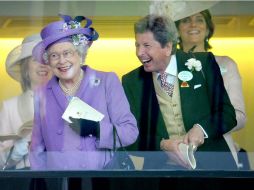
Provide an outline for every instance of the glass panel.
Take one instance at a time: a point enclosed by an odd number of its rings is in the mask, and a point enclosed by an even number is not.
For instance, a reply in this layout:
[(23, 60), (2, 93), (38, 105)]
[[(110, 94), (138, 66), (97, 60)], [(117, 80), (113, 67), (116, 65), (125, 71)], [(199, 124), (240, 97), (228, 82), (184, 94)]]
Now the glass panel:
[[(54, 189), (68, 189), (70, 181), (78, 178), (80, 186), (85, 183), (91, 188), (96, 186), (90, 179), (95, 178), (103, 184), (108, 183), (102, 180), (108, 177), (126, 179), (125, 184), (137, 177), (137, 183), (146, 183), (151, 178), (163, 178), (184, 179), (204, 178), (211, 183), (208, 178), (232, 178), (236, 176), (246, 180), (253, 177), (254, 159), (253, 125), (254, 121), (253, 103), (254, 89), (253, 76), (254, 22), (254, 1), (220, 1), (208, 7), (214, 24), (214, 33), (208, 41), (212, 48), (207, 50), (214, 54), (224, 81), (224, 85), (236, 113), (237, 127), (230, 131), (225, 128), (218, 128), (216, 135), (212, 134), (213, 128), (206, 128), (206, 123), (198, 119), (197, 123), (203, 122), (203, 130), (209, 134), (197, 149), (183, 147), (183, 156), (177, 156), (169, 150), (161, 151), (161, 140), (165, 138), (173, 139), (171, 132), (176, 134), (178, 140), (182, 141), (183, 137), (191, 128), (186, 127), (191, 120), (195, 120), (196, 116), (205, 105), (196, 105), (189, 111), (181, 110), (182, 106), (191, 107), (193, 101), (202, 102), (199, 98), (199, 86), (193, 87), (196, 93), (188, 104), (181, 99), (184, 95), (180, 93), (177, 107), (164, 111), (170, 115), (169, 119), (162, 115), (163, 100), (158, 101), (159, 92), (154, 93), (153, 106), (150, 107), (148, 94), (144, 93), (140, 99), (136, 95), (142, 87), (137, 87), (140, 81), (128, 81), (127, 86), (121, 87), (122, 77), (142, 65), (142, 63), (156, 60), (158, 56), (150, 52), (140, 57), (141, 61), (137, 58), (139, 44), (134, 34), (134, 24), (149, 13), (150, 1), (102, 1), (0, 1), (0, 118), (0, 181), (0, 186), (15, 189), (19, 183), (21, 189), (34, 188), (39, 184)], [(84, 30), (85, 36), (72, 37), (52, 35), (43, 50), (51, 55), (57, 55), (57, 59), (47, 59), (47, 54), (39, 53), (39, 58), (50, 65), (34, 64), (35, 60), (30, 58), (33, 48), (40, 41), (26, 42), (22, 41), (28, 36), (39, 34), (44, 27), (51, 23), (62, 20), (58, 13), (69, 15), (73, 18), (78, 15), (90, 18), (93, 22), (91, 26), (98, 32), (99, 38), (91, 43), (91, 29)], [(91, 130), (88, 135), (86, 130), (76, 129), (61, 117), (73, 96), (82, 99), (71, 110), (67, 117), (79, 115), (85, 119), (92, 119), (96, 121), (85, 125), (99, 126), (100, 130)], [(174, 15), (179, 17), (192, 11), (191, 4), (195, 4), (194, 9), (212, 1), (182, 1), (180, 6), (173, 8), (168, 6), (168, 12), (178, 12)], [(202, 33), (199, 20), (186, 19), (183, 23), (194, 28), (186, 32), (194, 34)], [(116, 147), (122, 150), (119, 139), (126, 150), (114, 152), (113, 125), (118, 131), (119, 138), (115, 135)], [(70, 33), (79, 24), (67, 22), (60, 28)], [(82, 76), (74, 69), (77, 62), (90, 66), (85, 68)], [(78, 48), (69, 50), (69, 42), (83, 44), (87, 52)], [(178, 123), (182, 127), (179, 133), (169, 127)], [(111, 159), (117, 155), (121, 161), (115, 166)], [(58, 40), (68, 46), (56, 47), (54, 43)], [(157, 130), (159, 121), (163, 123), (161, 131)], [(186, 121), (186, 115), (193, 115), (190, 119)], [(181, 11), (187, 4), (187, 12)], [(45, 82), (51, 77), (51, 71), (53, 76), (49, 83)], [(4, 180), (13, 177), (14, 182)], [(80, 120), (73, 123), (81, 126)], [(154, 87), (154, 83), (143, 88)], [(222, 138), (222, 131), (228, 132)], [(32, 73), (33, 64), (37, 66)], [(202, 148), (211, 145), (211, 149)], [(134, 115), (139, 125), (136, 126)], [(198, 48), (193, 52), (204, 50)], [(75, 74), (67, 72), (72, 69)], [(33, 179), (46, 178), (41, 181)], [(82, 27), (87, 22), (82, 21)], [(115, 74), (105, 74), (113, 71)], [(205, 81), (200, 86), (206, 86)], [(179, 82), (179, 89), (183, 88)], [(158, 120), (154, 120), (159, 113)], [(81, 133), (86, 137), (79, 137)], [(35, 167), (30, 169), (31, 163)], [(86, 108), (83, 114), (84, 103)], [(72, 51), (71, 55), (65, 53)], [(182, 47), (178, 44), (177, 49)]]

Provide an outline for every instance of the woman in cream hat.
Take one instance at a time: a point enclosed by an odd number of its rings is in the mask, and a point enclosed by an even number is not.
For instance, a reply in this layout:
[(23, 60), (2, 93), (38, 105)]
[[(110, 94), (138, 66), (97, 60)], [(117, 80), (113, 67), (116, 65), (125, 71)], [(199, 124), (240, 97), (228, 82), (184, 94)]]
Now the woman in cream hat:
[[(224, 137), (229, 146), (238, 168), (246, 167), (249, 163), (241, 163), (238, 156), (238, 149), (231, 136), (232, 132), (237, 131), (241, 129), (245, 126), (246, 120), (245, 104), (244, 102), (241, 77), (238, 69), (237, 64), (233, 59), (227, 56), (220, 56), (216, 55), (215, 57), (220, 69), (223, 78), (224, 84), (232, 104), (234, 106), (237, 120), (237, 124), (234, 129), (230, 132), (224, 135)], [(193, 47), (196, 47), (192, 50), (195, 52), (205, 52), (212, 48), (209, 43), (209, 39), (213, 36), (214, 30), (214, 26), (210, 12), (206, 8), (206, 10), (201, 11), (175, 22), (178, 29), (180, 37), (180, 41), (179, 46), (186, 52)]]
[[(138, 131), (136, 121), (130, 110), (129, 104), (125, 95), (119, 79), (115, 73), (97, 71), (84, 64), (86, 59), (87, 52), (93, 41), (97, 40), (99, 34), (91, 27), (92, 21), (86, 17), (80, 16), (75, 17), (74, 19), (67, 15), (61, 15), (62, 21), (53, 22), (44, 27), (41, 32), (42, 41), (33, 48), (33, 56), (42, 64), (50, 65), (54, 75), (46, 86), (38, 90), (38, 98), (35, 109), (35, 124), (33, 128), (31, 146), (29, 157), (32, 169), (38, 169), (91, 170), (104, 168), (111, 158), (114, 141), (114, 126), (117, 131), (119, 136), (116, 145), (120, 147), (119, 138), (123, 146), (127, 146), (135, 142), (138, 135)], [(91, 111), (103, 116), (97, 119), (89, 116), (96, 116)], [(89, 109), (85, 106), (87, 103), (90, 107)]]
[[(174, 2), (168, 1), (166, 2), (153, 2), (150, 7), (150, 9), (153, 13), (157, 13), (167, 15), (173, 19), (179, 32), (179, 48), (186, 52), (192, 51), (195, 52), (206, 52), (212, 48), (209, 42), (210, 38), (213, 36), (215, 27), (209, 10), (207, 10), (219, 2), (208, 1), (196, 2), (188, 1)], [(245, 157), (244, 160), (245, 164), (240, 162), (238, 156), (238, 147), (234, 142), (232, 136), (231, 137), (232, 132), (237, 131), (241, 129), (245, 126), (246, 121), (246, 117), (245, 106), (243, 95), (241, 77), (237, 65), (234, 60), (227, 56), (215, 56), (217, 62), (220, 68), (224, 83), (226, 89), (232, 104), (235, 109), (237, 124), (229, 133), (223, 135), (228, 145), (238, 168), (249, 166), (248, 162)], [(244, 158), (244, 153), (241, 153)]]
[(0, 112), (0, 165), (3, 169), (14, 168), (20, 168), (29, 167), (29, 163), (27, 158), (28, 150), (28, 143), (30, 140), (31, 129), (27, 131), (22, 133), (21, 138), (16, 138), (19, 134), (21, 128), (25, 126), (31, 128), (34, 112), (33, 95), (33, 91), (39, 86), (43, 85), (51, 78), (52, 74), (48, 66), (39, 64), (33, 59), (32, 54), (32, 50), (35, 45), (41, 41), (41, 37), (37, 34), (30, 36), (26, 37), (22, 42), (22, 44), (12, 50), (8, 55), (6, 62), (6, 70), (9, 75), (14, 79), (20, 83), (22, 88), (23, 93), (18, 96), (12, 98), (2, 102)]

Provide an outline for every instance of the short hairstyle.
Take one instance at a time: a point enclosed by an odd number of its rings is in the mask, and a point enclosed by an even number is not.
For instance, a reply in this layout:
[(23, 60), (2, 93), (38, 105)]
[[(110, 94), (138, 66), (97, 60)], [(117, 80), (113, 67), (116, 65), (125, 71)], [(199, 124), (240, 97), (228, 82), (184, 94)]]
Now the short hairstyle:
[[(215, 28), (215, 25), (214, 25), (210, 11), (207, 9), (205, 10), (200, 12), (200, 14), (204, 17), (207, 27), (208, 31), (208, 35), (206, 39), (204, 39), (204, 47), (206, 51), (212, 48), (212, 47), (209, 43), (210, 38), (213, 36)], [(175, 22), (177, 28), (179, 29), (179, 25), (182, 19)], [(181, 38), (180, 37), (179, 45), (181, 49), (183, 49), (182, 44)]]
[(136, 22), (134, 26), (134, 30), (135, 34), (139, 33), (152, 32), (155, 40), (159, 42), (162, 48), (164, 48), (168, 42), (172, 42), (172, 54), (174, 54), (175, 53), (178, 39), (178, 32), (175, 25), (174, 21), (169, 18), (165, 16), (154, 15), (152, 14), (153, 15), (148, 15), (141, 19)]

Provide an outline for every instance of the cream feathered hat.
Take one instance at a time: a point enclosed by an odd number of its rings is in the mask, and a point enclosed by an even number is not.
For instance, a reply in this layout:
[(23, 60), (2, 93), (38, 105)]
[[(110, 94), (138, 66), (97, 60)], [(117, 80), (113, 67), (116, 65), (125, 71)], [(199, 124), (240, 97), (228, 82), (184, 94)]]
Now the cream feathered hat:
[(32, 51), (33, 49), (41, 40), (40, 34), (33, 34), (35, 35), (27, 36), (22, 42), (22, 44), (13, 49), (8, 55), (5, 63), (6, 65), (6, 70), (9, 75), (15, 80), (20, 82), (21, 80), (20, 66), (21, 60), (22, 60), (28, 57), (32, 56)]
[(201, 0), (203, 1), (182, 0), (164, 0), (166, 1), (152, 0), (151, 3), (149, 7), (150, 11), (150, 14), (154, 14), (168, 16), (174, 21), (176, 21), (200, 12), (202, 11), (210, 8), (220, 1)]

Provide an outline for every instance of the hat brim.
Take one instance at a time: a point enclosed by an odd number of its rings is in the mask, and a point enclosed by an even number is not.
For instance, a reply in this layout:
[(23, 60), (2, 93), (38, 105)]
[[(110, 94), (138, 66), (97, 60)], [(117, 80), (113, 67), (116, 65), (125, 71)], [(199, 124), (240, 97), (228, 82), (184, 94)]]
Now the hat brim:
[[(195, 2), (191, 1), (188, 1), (186, 5), (186, 8), (182, 11), (184, 11), (183, 14), (176, 14), (174, 18), (174, 21), (177, 21), (190, 16), (198, 13), (211, 8), (212, 7), (217, 3), (219, 2), (213, 1), (202, 1), (198, 2), (194, 1)], [(187, 8), (189, 9), (186, 9)]]
[(89, 37), (91, 34), (91, 29), (87, 28), (80, 28), (76, 29), (73, 29), (65, 31), (59, 32), (59, 34), (57, 35), (52, 35), (44, 39), (33, 48), (32, 54), (33, 56), (36, 60), (37, 61), (42, 64), (46, 64), (43, 58), (43, 55), (48, 47), (50, 45), (59, 40), (63, 38), (77, 34), (84, 34), (84, 35)]
[(32, 56), (32, 51), (36, 44), (37, 44), (41, 41), (40, 40), (37, 40), (29, 42), (22, 44), (13, 49), (8, 55), (6, 59), (5, 65), (6, 67), (6, 71), (9, 75), (11, 77), (15, 80), (19, 82), (21, 81), (20, 65), (22, 60), (24, 59)]
[(173, 21), (177, 21), (195, 14), (210, 8), (220, 1), (217, 1), (170, 1), (158, 1), (154, 0), (150, 5), (150, 13), (152, 14), (156, 14), (160, 15), (169, 16)]

